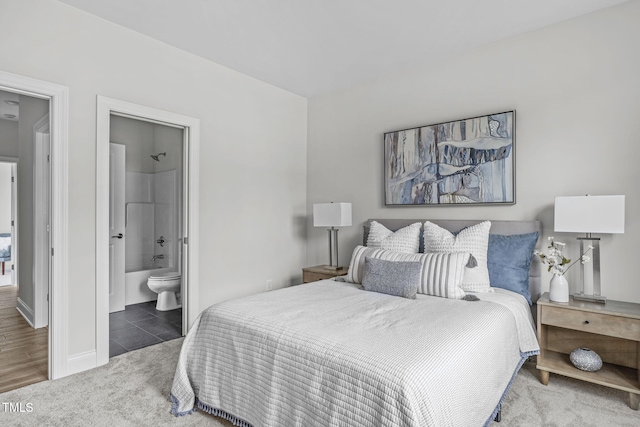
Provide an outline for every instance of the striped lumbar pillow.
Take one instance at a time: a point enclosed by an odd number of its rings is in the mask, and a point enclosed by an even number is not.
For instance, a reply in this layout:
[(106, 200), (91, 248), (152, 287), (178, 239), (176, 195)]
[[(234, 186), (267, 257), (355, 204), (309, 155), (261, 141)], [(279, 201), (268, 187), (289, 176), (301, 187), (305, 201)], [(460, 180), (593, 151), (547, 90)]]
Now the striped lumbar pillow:
[(466, 265), (470, 257), (469, 253), (437, 253), (415, 254), (403, 253), (361, 246), (357, 246), (353, 252), (346, 281), (353, 283), (362, 283), (366, 257), (391, 261), (416, 261), (422, 264), (417, 293), (456, 299), (462, 298), (465, 294), (460, 285), (462, 281)]
[(420, 233), (422, 228), (422, 224), (418, 222), (405, 227), (394, 232), (384, 226), (376, 221), (371, 221), (370, 228), (367, 238), (367, 247), (384, 249), (398, 252), (415, 253), (419, 253), (420, 237)]
[(471, 292), (487, 292), (491, 291), (489, 274), (487, 264), (487, 258), (491, 221), (486, 221), (463, 229), (455, 236), (447, 230), (442, 228), (428, 221), (424, 225), (424, 249), (425, 253), (430, 252), (441, 253), (460, 252), (472, 254), (478, 265), (466, 267), (461, 287), (464, 291)]

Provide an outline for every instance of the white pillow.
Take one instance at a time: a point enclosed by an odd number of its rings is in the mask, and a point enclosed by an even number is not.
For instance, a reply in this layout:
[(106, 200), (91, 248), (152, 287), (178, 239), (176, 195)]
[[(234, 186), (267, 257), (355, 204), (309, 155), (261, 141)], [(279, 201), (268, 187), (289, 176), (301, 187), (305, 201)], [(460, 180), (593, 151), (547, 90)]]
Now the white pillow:
[(491, 292), (489, 274), (487, 266), (487, 257), (489, 237), (489, 233), (491, 226), (491, 222), (487, 221), (465, 228), (456, 236), (447, 230), (442, 228), (428, 221), (424, 225), (424, 249), (425, 253), (430, 252), (441, 253), (456, 252), (471, 253), (477, 262), (477, 267), (466, 267), (461, 287), (465, 292)]
[(420, 232), (422, 228), (422, 223), (415, 223), (393, 232), (381, 224), (376, 221), (372, 221), (367, 239), (367, 247), (384, 249), (398, 252), (415, 253), (419, 253), (420, 237)]
[(465, 296), (465, 292), (460, 286), (464, 275), (465, 267), (470, 257), (469, 253), (439, 253), (411, 254), (361, 246), (357, 246), (353, 252), (346, 281), (353, 283), (361, 283), (364, 275), (365, 258), (367, 257), (389, 261), (416, 261), (422, 264), (419, 283), (417, 293), (455, 299), (459, 299)]

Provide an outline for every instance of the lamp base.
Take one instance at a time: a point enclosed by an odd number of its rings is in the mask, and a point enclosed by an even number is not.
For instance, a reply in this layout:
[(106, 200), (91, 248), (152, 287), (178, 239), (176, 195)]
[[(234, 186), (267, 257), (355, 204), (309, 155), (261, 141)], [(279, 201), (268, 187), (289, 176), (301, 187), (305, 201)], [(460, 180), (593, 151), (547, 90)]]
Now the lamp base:
[(606, 304), (606, 300), (607, 300), (605, 296), (595, 295), (591, 295), (579, 293), (573, 295), (573, 299), (576, 300), (591, 302), (603, 304)]
[(324, 265), (323, 268), (329, 270), (339, 270), (343, 268), (342, 266)]

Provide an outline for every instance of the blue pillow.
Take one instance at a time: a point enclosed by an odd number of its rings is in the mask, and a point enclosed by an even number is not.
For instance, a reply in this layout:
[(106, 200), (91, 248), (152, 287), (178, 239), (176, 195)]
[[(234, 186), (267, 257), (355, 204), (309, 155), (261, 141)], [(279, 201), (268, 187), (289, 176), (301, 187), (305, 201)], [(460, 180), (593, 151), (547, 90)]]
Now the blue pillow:
[(539, 233), (535, 232), (526, 234), (512, 235), (506, 235), (490, 234), (488, 247), (487, 262), (491, 286), (506, 289), (523, 295), (530, 305), (532, 304), (531, 297), (529, 290), (529, 271)]

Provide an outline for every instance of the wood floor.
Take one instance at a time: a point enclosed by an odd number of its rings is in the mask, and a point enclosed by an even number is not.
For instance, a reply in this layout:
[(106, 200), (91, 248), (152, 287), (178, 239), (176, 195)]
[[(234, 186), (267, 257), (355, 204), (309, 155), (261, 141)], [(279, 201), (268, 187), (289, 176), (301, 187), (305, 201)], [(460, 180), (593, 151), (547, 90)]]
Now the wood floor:
[(33, 329), (20, 314), (16, 308), (17, 296), (17, 286), (2, 286), (0, 290), (0, 393), (8, 391), (48, 379), (48, 328)]

